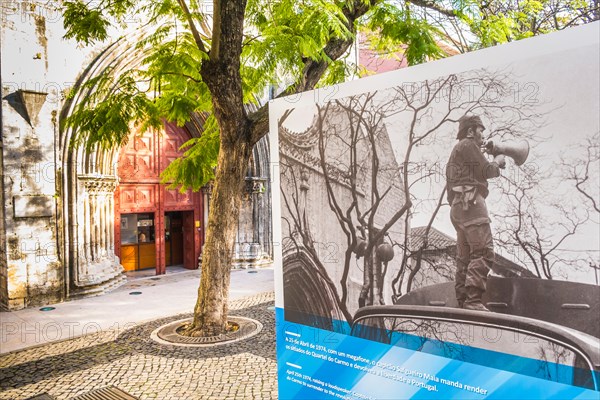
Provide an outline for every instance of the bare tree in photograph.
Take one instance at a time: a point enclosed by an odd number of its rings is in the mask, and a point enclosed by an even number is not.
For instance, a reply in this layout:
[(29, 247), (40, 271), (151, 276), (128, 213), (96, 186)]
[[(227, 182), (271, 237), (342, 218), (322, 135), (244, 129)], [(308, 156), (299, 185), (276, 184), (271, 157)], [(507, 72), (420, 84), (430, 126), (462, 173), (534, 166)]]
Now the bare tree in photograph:
[[(366, 95), (348, 98), (343, 101), (336, 101), (335, 106), (341, 108), (349, 123), (349, 142), (347, 136), (347, 132), (334, 129), (328, 132), (319, 128), (319, 152), (322, 170), (325, 180), (329, 204), (346, 236), (348, 247), (344, 255), (344, 264), (341, 282), (342, 302), (348, 298), (347, 281), (353, 253), (358, 257), (363, 257), (363, 283), (359, 297), (359, 306), (385, 303), (383, 296), (383, 283), (387, 273), (389, 262), (393, 256), (390, 252), (391, 247), (389, 243), (384, 243), (384, 237), (389, 234), (390, 229), (400, 218), (410, 204), (397, 197), (391, 201), (385, 201), (393, 188), (401, 191), (401, 180), (398, 167), (391, 150), (386, 130), (382, 128), (385, 116), (389, 110), (386, 104), (373, 104), (377, 93), (373, 92)], [(326, 167), (328, 139), (326, 136), (335, 136), (347, 145), (347, 150), (340, 152), (334, 163), (343, 166), (348, 173), (351, 200), (346, 207), (342, 206), (333, 189), (331, 173)], [(384, 206), (395, 206), (393, 214), (382, 212)], [(320, 120), (322, 114), (326, 115), (328, 107), (319, 110)], [(365, 191), (365, 201), (360, 202), (361, 191)]]
[[(387, 303), (383, 292), (390, 292), (389, 299), (401, 295), (404, 287), (411, 288), (416, 275), (421, 268), (423, 247), (415, 250), (410, 248), (409, 228), (410, 214), (419, 200), (411, 191), (413, 184), (434, 171), (432, 163), (423, 169), (412, 168), (417, 153), (432, 145), (451, 141), (454, 137), (455, 124), (464, 113), (477, 113), (491, 122), (492, 135), (497, 138), (525, 138), (534, 143), (543, 115), (537, 112), (538, 104), (517, 104), (510, 91), (514, 84), (510, 71), (477, 71), (394, 87), (383, 91), (347, 97), (318, 106), (312, 128), (315, 136), (310, 145), (304, 140), (302, 149), (288, 150), (298, 156), (308, 148), (316, 149), (313, 155), (327, 200), (327, 205), (342, 233), (345, 248), (340, 249), (340, 261), (334, 266), (318, 267), (317, 274), (327, 274), (327, 281), (336, 283), (336, 300), (347, 317), (347, 311), (367, 305)], [(291, 219), (288, 229), (310, 246), (314, 228), (306, 223), (307, 209), (298, 206), (302, 184), (290, 172), (286, 178), (293, 188), (282, 187), (283, 204)], [(362, 272), (362, 284), (357, 298), (350, 295), (349, 277), (355, 264)], [(441, 190), (435, 197), (433, 210), (428, 226), (429, 230), (446, 197)], [(401, 142), (394, 155), (390, 139)], [(319, 259), (318, 251), (309, 250), (312, 256)], [(393, 248), (400, 248), (401, 254), (395, 257)], [(356, 298), (359, 304), (349, 304), (350, 298)], [(360, 265), (353, 259), (362, 258)], [(436, 160), (432, 153), (428, 160)]]
[[(598, 140), (599, 136), (597, 132), (586, 137), (584, 141), (561, 153), (557, 160), (547, 159), (549, 165), (558, 164), (558, 168), (553, 167), (544, 169), (532, 168), (523, 169), (519, 177), (505, 178), (498, 184), (507, 205), (506, 209), (495, 212), (495, 220), (500, 222), (499, 240), (498, 244), (507, 252), (541, 278), (554, 279), (558, 276), (569, 280), (569, 271), (574, 271), (580, 264), (580, 254), (586, 250), (565, 251), (565, 243), (588, 223), (597, 219), (600, 212), (598, 202), (598, 164), (600, 157)], [(591, 259), (589, 266), (595, 265), (597, 253)], [(562, 267), (558, 272), (557, 265)]]
[[(408, 248), (406, 251), (410, 256), (408, 257), (414, 261), (414, 265), (412, 268), (409, 264), (403, 267), (410, 269), (407, 279), (406, 290), (407, 293), (411, 291), (415, 278), (421, 269), (424, 262), (429, 264), (429, 267), (437, 273), (440, 273), (450, 278), (450, 280), (454, 279), (453, 275), (448, 269), (448, 264), (435, 264), (430, 262), (425, 258), (423, 252), (429, 247), (429, 235), (434, 221), (438, 213), (444, 202), (446, 195), (446, 190), (444, 189), (441, 193), (437, 202), (434, 210), (425, 229), (423, 240), (417, 249)], [(400, 282), (399, 287), (402, 287), (402, 282)], [(405, 249), (406, 247), (406, 241), (405, 243)]]
[(559, 265), (575, 267), (577, 260), (560, 251), (566, 240), (577, 232), (589, 219), (589, 211), (568, 199), (572, 198), (567, 192), (574, 189), (570, 187), (564, 189), (566, 193), (557, 190), (555, 169), (538, 170), (537, 168), (526, 168), (521, 170), (518, 177), (504, 177), (498, 184), (496, 188), (502, 192), (503, 209), (492, 210), (492, 218), (496, 222), (497, 244), (522, 264), (526, 266), (540, 278), (552, 279), (556, 277), (555, 266)]
[[(411, 229), (410, 222), (413, 217), (416, 210), (425, 207), (425, 203), (429, 202), (433, 199), (421, 199), (410, 192), (413, 199), (411, 207), (404, 217), (405, 224), (403, 241), (399, 242), (393, 242), (393, 246), (399, 248), (402, 253), (402, 257), (399, 270), (392, 282), (393, 297), (394, 301), (402, 295), (411, 291), (413, 287), (413, 283), (422, 269), (424, 262), (432, 272), (442, 276), (448, 280), (454, 280), (454, 261), (450, 264), (444, 263), (432, 262), (424, 257), (424, 253), (429, 246), (429, 236), (434, 222), (440, 209), (445, 205), (446, 192), (445, 187), (434, 201), (435, 203), (424, 232), (422, 236), (424, 239), (415, 246), (415, 241)], [(410, 171), (409, 176), (413, 176), (413, 180), (409, 186), (409, 190), (418, 182), (440, 174), (439, 167), (441, 161), (436, 161), (428, 165), (418, 164)], [(407, 288), (403, 292), (403, 287)]]
[(561, 166), (563, 170), (563, 177), (567, 180), (573, 182), (575, 188), (583, 198), (583, 201), (588, 204), (597, 215), (600, 215), (599, 192), (598, 179), (599, 179), (600, 147), (600, 133), (596, 132), (595, 134), (587, 136), (584, 142), (578, 145), (576, 149), (579, 155), (570, 160), (566, 157), (561, 157)]
[[(443, 79), (415, 84), (406, 84), (394, 89), (399, 102), (396, 113), (404, 114), (404, 119), (408, 121), (408, 144), (403, 165), (405, 182), (407, 182), (406, 195), (413, 197), (408, 213), (412, 212), (417, 200), (412, 195), (410, 189), (414, 183), (423, 177), (422, 171), (416, 174), (409, 174), (412, 153), (416, 146), (433, 144), (445, 139), (440, 136), (440, 132), (457, 121), (459, 117), (467, 113), (481, 114), (494, 125), (489, 135), (497, 140), (521, 138), (533, 143), (542, 140), (537, 133), (543, 121), (543, 114), (536, 109), (543, 104), (515, 102), (515, 97), (510, 95), (513, 82), (509, 71), (490, 72), (483, 70), (473, 74), (451, 75)], [(428, 245), (428, 234), (440, 208), (444, 205), (445, 191), (443, 189), (437, 198), (426, 228), (426, 235), (419, 248), (411, 248), (408, 225), (410, 214), (406, 215), (407, 226), (404, 241), (400, 246), (404, 253), (398, 273), (393, 282), (394, 297), (402, 296), (404, 286), (407, 292), (411, 291), (414, 278), (420, 269), (423, 261), (423, 251)], [(427, 164), (435, 165), (440, 161), (433, 156), (426, 156)]]
[[(384, 304), (383, 293), (383, 280), (387, 273), (386, 253), (392, 246), (383, 243), (383, 239), (393, 224), (402, 214), (394, 209), (402, 201), (399, 171), (383, 122), (385, 115), (385, 106), (374, 107), (375, 92), (364, 95), (352, 97), (317, 107), (316, 119), (314, 123), (316, 166), (322, 179), (322, 185), (327, 197), (327, 204), (344, 236), (343, 258), (340, 276), (340, 304), (343, 309), (348, 302), (348, 278), (353, 258), (363, 257), (363, 283), (358, 301), (360, 306), (375, 303)], [(302, 211), (294, 208), (288, 198), (294, 197), (294, 189), (286, 190), (282, 188), (285, 208), (293, 221), (290, 231), (301, 231), (300, 237), (312, 237), (309, 225), (302, 222)], [(390, 219), (382, 219), (381, 211), (384, 204)], [(302, 185), (292, 181), (293, 186), (297, 188)], [(286, 178), (293, 177), (292, 168)], [(345, 187), (340, 193), (339, 186)], [(383, 225), (391, 220), (387, 227)]]
[(292, 191), (286, 190), (282, 190), (282, 205), (288, 210), (287, 217), (282, 218), (285, 227), (290, 234), (284, 238), (297, 250), (301, 248), (308, 252), (315, 267), (315, 272), (324, 281), (328, 291), (334, 298), (335, 303), (339, 306), (340, 312), (347, 321), (351, 321), (352, 317), (346, 306), (345, 301), (341, 301), (335, 285), (329, 276), (327, 270), (322, 261), (322, 256), (319, 251), (319, 243), (315, 242), (311, 233), (309, 223), (306, 214), (306, 196), (302, 182), (305, 178), (304, 171), (300, 172), (301, 176), (297, 176), (295, 168), (284, 160), (281, 161), (281, 172), (289, 181), (286, 187), (294, 189)]

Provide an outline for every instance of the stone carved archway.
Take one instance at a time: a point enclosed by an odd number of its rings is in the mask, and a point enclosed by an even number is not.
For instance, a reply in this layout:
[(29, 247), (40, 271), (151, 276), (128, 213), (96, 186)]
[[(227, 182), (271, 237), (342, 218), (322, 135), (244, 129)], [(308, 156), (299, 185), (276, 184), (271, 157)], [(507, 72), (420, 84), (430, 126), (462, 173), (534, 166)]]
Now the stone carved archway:
[[(73, 147), (72, 143), (76, 133), (72, 128), (61, 129), (59, 148), (60, 164), (57, 168), (61, 183), (62, 243), (65, 265), (65, 281), (67, 297), (96, 294), (118, 285), (124, 281), (123, 269), (114, 251), (114, 193), (118, 183), (117, 167), (119, 148), (104, 149), (99, 146), (89, 148), (84, 145)], [(101, 52), (79, 78), (76, 87), (80, 88), (89, 81), (108, 72), (116, 76), (129, 69), (139, 67), (144, 54), (134, 47), (139, 39), (145, 36), (145, 32), (139, 31), (131, 35), (120, 39)], [(65, 104), (61, 114), (61, 119), (67, 118), (81, 102), (95, 92), (96, 88), (92, 86), (78, 91), (75, 97)]]
[[(68, 127), (60, 132), (59, 154), (60, 164), (57, 172), (61, 179), (62, 247), (65, 263), (66, 296), (71, 297), (101, 293), (123, 282), (123, 269), (114, 249), (115, 231), (115, 210), (114, 193), (118, 184), (118, 168), (119, 148), (103, 149), (98, 146), (89, 149), (84, 146), (73, 148), (70, 144), (77, 133)], [(269, 142), (266, 136), (255, 145), (247, 179), (247, 198), (242, 212), (252, 217), (251, 233), (245, 232), (243, 241), (239, 236), (234, 257), (234, 266), (248, 267), (272, 262), (272, 240), (270, 186)], [(116, 76), (127, 70), (139, 67), (145, 54), (134, 46), (147, 34), (143, 29), (118, 40), (98, 55), (78, 80), (77, 86), (81, 87), (87, 82), (109, 71)], [(77, 105), (96, 91), (93, 86), (79, 92), (64, 106), (60, 119), (68, 117)], [(210, 194), (208, 189), (205, 193), (208, 201)]]
[(343, 331), (347, 321), (337, 301), (335, 289), (319, 270), (308, 251), (301, 246), (291, 246), (283, 253), (283, 284), (285, 315), (286, 321), (293, 322), (333, 331)]

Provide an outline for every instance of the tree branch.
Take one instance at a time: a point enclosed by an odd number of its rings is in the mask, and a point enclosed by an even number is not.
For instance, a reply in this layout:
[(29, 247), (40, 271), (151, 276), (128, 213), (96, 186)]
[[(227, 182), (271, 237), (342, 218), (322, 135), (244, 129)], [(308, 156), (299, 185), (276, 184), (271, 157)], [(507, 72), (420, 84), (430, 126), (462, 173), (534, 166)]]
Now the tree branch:
[(455, 11), (444, 8), (440, 6), (434, 1), (422, 0), (408, 0), (408, 2), (417, 6), (420, 7), (429, 9), (434, 10), (446, 16), (453, 18), (457, 16)]
[[(325, 72), (330, 63), (329, 61), (306, 59), (304, 62), (304, 66), (301, 77), (293, 84), (289, 86), (278, 95), (277, 98), (314, 89), (317, 84)], [(342, 11), (347, 20), (346, 25), (347, 29), (354, 34), (356, 33), (355, 21), (365, 14), (381, 0), (355, 0), (351, 3), (346, 3), (343, 8)], [(268, 132), (268, 104), (266, 104), (249, 116), (251, 124), (251, 143), (255, 143)], [(344, 39), (337, 37), (332, 37), (323, 48), (324, 55), (330, 60), (336, 60), (346, 53), (354, 42), (354, 37)]]
[(196, 44), (199, 50), (205, 53), (209, 53), (204, 45), (199, 32), (197, 28), (194, 23), (192, 16), (188, 7), (185, 0), (177, 0), (183, 11), (193, 36)]

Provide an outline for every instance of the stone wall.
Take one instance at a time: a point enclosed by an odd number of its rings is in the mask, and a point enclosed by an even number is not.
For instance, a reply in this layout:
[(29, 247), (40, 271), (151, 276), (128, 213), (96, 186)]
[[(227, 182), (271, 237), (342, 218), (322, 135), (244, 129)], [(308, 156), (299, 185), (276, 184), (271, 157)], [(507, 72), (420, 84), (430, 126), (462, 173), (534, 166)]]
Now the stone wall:
[[(4, 213), (5, 208), (1, 205), (5, 204), (4, 197), (4, 179), (3, 156), (3, 146), (2, 135), (0, 134), (0, 310), (4, 310), (8, 309), (8, 284), (7, 257), (6, 259), (7, 251), (6, 235), (4, 221), (5, 218)], [(2, 109), (0, 106), (0, 133), (2, 132)]]
[(4, 165), (3, 184), (4, 227), (7, 245), (6, 292), (2, 291), (3, 302), (10, 310), (60, 300), (63, 295), (63, 282), (62, 269), (58, 254), (57, 207), (55, 176), (55, 145), (61, 92), (53, 77), (49, 62), (55, 52), (48, 43), (56, 34), (48, 20), (51, 10), (37, 7), (33, 2), (2, 2), (2, 117), (3, 161)]
[(44, 1), (1, 2), (1, 36), (3, 177), (3, 207), (2, 230), (5, 236), (6, 266), (0, 267), (0, 297), (4, 308), (17, 309), (64, 300), (68, 289), (64, 256), (63, 207), (67, 200), (63, 197), (61, 177), (64, 159), (61, 147), (60, 116), (65, 104), (66, 95), (77, 79), (98, 53), (100, 48), (77, 46), (75, 42), (63, 40), (62, 17), (57, 8), (57, 3)]

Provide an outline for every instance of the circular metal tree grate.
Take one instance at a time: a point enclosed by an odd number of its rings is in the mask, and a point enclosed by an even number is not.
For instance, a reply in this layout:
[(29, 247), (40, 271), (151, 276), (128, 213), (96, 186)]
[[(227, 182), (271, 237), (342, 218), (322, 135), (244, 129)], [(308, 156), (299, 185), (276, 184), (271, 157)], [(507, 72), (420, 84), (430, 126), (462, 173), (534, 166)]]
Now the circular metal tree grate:
[(256, 335), (262, 330), (262, 324), (255, 320), (248, 318), (236, 316), (229, 316), (228, 321), (230, 325), (237, 326), (237, 330), (216, 336), (204, 337), (194, 337), (184, 336), (178, 333), (178, 329), (187, 323), (191, 322), (193, 318), (189, 318), (171, 322), (158, 328), (151, 333), (151, 338), (158, 343), (177, 346), (198, 347), (209, 346), (213, 346), (230, 343), (246, 339)]

